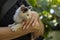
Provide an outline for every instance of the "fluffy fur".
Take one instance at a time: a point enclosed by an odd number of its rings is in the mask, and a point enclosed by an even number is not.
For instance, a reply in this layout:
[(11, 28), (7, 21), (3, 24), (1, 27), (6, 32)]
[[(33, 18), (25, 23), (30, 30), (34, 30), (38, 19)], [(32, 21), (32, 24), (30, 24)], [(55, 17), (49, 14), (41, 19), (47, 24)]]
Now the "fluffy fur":
[(28, 7), (23, 6), (25, 5), (21, 5), (16, 11), (14, 17), (13, 15), (13, 20), (16, 22), (11, 25), (8, 26), (12, 28), (11, 29), (12, 31), (16, 31), (20, 28), (22, 27), (23, 21), (24, 19), (25, 21), (32, 17), (29, 15), (31, 14), (31, 10), (30, 6)]

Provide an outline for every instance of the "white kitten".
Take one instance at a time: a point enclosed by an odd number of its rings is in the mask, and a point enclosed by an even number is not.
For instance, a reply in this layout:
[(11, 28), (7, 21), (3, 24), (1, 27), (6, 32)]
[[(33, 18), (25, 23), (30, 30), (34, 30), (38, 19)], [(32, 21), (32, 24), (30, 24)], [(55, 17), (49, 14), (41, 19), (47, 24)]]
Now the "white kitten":
[(21, 5), (16, 11), (13, 17), (13, 20), (16, 22), (11, 25), (7, 25), (9, 26), (9, 28), (10, 26), (12, 31), (16, 31), (20, 28), (22, 28), (22, 24), (24, 19), (25, 21), (29, 19), (30, 17), (31, 19), (30, 13), (31, 15), (31, 6), (27, 7), (26, 7), (23, 5)]

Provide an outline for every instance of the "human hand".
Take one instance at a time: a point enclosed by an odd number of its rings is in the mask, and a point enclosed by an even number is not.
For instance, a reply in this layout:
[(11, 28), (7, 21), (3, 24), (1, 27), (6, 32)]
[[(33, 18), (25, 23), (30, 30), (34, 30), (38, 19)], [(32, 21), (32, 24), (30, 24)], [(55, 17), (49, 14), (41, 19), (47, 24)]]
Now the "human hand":
[(32, 17), (28, 20), (24, 22), (24, 24), (23, 29), (27, 29), (32, 26), (34, 26), (39, 17), (37, 13), (32, 11), (31, 16)]
[[(39, 18), (38, 13), (37, 15), (34, 11), (31, 15), (31, 19), (28, 20), (24, 22), (24, 24), (23, 29), (27, 29), (31, 27), (32, 28), (37, 30), (33, 33), (33, 35), (35, 38), (41, 36), (43, 36), (44, 32), (44, 26), (40, 19)], [(32, 29), (32, 31), (33, 31), (33, 30)]]

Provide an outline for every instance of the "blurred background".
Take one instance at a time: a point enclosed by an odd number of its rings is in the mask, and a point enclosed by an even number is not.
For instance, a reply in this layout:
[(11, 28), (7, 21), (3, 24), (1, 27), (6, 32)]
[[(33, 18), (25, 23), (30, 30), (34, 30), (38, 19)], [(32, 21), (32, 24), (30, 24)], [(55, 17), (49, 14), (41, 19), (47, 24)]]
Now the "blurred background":
[(60, 40), (60, 0), (26, 0), (31, 6), (32, 4), (32, 9), (37, 12), (38, 12), (39, 15), (41, 20), (43, 23), (45, 28), (44, 39), (45, 40)]

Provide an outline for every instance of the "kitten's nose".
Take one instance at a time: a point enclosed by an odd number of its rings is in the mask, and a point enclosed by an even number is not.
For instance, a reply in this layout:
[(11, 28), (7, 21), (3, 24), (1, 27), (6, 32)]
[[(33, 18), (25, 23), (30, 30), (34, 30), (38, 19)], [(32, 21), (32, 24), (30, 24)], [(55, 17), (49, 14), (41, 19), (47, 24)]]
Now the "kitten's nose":
[(29, 14), (26, 15), (29, 16)]

